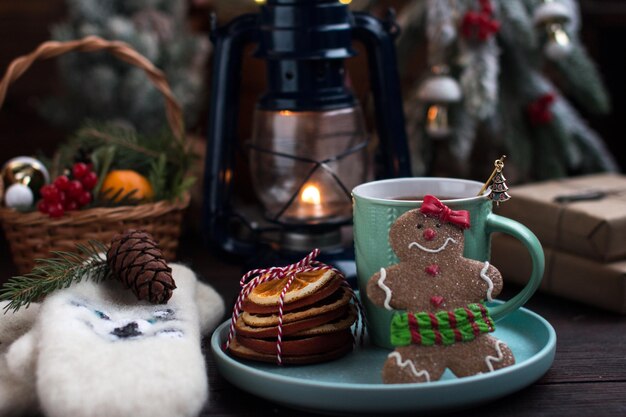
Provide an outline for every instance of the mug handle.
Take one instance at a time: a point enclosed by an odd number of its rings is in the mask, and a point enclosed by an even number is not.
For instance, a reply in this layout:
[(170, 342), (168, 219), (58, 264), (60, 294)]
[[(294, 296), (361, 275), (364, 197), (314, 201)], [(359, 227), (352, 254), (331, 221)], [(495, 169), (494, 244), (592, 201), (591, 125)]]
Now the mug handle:
[(510, 235), (521, 241), (529, 252), (532, 262), (532, 272), (529, 280), (525, 287), (515, 296), (503, 304), (490, 308), (490, 312), (494, 321), (498, 321), (525, 304), (538, 288), (542, 281), (545, 265), (545, 259), (542, 247), (536, 236), (525, 226), (518, 222), (502, 216), (492, 213), (487, 217), (486, 224), (486, 231), (489, 235), (494, 232), (502, 232)]

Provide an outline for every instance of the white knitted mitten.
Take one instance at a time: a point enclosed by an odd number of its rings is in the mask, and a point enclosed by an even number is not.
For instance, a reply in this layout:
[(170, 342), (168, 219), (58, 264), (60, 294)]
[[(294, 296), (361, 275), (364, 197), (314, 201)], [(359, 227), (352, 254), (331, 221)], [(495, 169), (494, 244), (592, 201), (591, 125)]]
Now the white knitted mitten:
[[(40, 307), (38, 303), (31, 303), (29, 307), (21, 309), (16, 312), (10, 311), (4, 313), (4, 309), (9, 302), (1, 302), (0, 307), (0, 416), (12, 417), (35, 412), (37, 403), (34, 389), (34, 379), (24, 381), (22, 377), (25, 372), (19, 369), (10, 369), (7, 362), (7, 358), (9, 350), (15, 340), (20, 338), (31, 329)], [(23, 365), (32, 367), (34, 357), (29, 361), (20, 361)]]
[(34, 328), (14, 343), (7, 358), (8, 366), (24, 380), (36, 380), (36, 392), (42, 411), (49, 417), (71, 416), (76, 417), (159, 417), (194, 416), (198, 414), (207, 398), (208, 386), (204, 360), (200, 346), (201, 332), (214, 328), (224, 313), (224, 303), (220, 296), (210, 287), (197, 281), (194, 273), (182, 265), (170, 264), (177, 287), (168, 303), (164, 305), (154, 305), (137, 301), (133, 294), (115, 280), (97, 284), (87, 280), (48, 296), (42, 304)]

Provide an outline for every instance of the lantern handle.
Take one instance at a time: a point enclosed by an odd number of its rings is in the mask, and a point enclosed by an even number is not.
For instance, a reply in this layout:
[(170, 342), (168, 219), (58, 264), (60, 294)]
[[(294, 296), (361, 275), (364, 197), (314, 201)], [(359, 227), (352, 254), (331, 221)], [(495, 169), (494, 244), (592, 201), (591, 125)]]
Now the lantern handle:
[[(229, 232), (233, 218), (229, 203), (232, 190), (232, 174), (235, 164), (234, 151), (237, 146), (237, 132), (239, 121), (238, 107), (242, 74), (241, 70), (244, 50), (258, 38), (258, 19), (256, 14), (246, 14), (236, 18), (225, 26), (220, 27), (214, 26), (211, 31), (211, 39), (214, 46), (211, 79), (206, 151), (203, 187), (203, 232), (209, 244), (230, 253), (249, 255), (256, 253), (256, 244), (239, 239)], [(240, 220), (240, 216), (234, 215)]]

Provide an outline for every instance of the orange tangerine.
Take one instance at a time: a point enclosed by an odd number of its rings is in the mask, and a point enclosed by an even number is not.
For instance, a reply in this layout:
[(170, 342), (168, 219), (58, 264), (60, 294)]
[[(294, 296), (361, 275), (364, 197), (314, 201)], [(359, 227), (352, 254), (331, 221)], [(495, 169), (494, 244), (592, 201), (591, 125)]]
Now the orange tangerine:
[(121, 189), (122, 191), (114, 200), (118, 201), (133, 190), (136, 190), (132, 197), (134, 199), (148, 200), (152, 198), (154, 194), (152, 186), (147, 178), (133, 170), (111, 170), (106, 176), (101, 187), (101, 191), (104, 195), (113, 196)]

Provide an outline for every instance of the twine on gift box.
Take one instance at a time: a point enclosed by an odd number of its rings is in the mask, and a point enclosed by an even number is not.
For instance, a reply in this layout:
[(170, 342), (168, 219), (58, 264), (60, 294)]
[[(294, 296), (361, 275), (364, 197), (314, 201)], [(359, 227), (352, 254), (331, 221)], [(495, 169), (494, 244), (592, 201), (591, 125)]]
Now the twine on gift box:
[(224, 347), (225, 351), (228, 348), (236, 332), (235, 325), (242, 311), (243, 302), (248, 296), (258, 285), (271, 280), (287, 278), (286, 282), (280, 294), (279, 301), (277, 336), (277, 342), (276, 347), (277, 353), (276, 357), (278, 365), (282, 365), (283, 321), (284, 299), (293, 281), (298, 273), (326, 270), (331, 270), (342, 279), (342, 284), (349, 292), (357, 308), (360, 321), (357, 318), (357, 324), (354, 329), (355, 337), (359, 330), (360, 325), (360, 338), (363, 340), (365, 330), (363, 309), (353, 290), (350, 287), (345, 280), (345, 276), (340, 271), (333, 267), (314, 259), (320, 254), (320, 249), (315, 249), (300, 261), (296, 263), (281, 267), (274, 267), (263, 269), (254, 269), (244, 274), (240, 281), (241, 290), (236, 302), (231, 319), (228, 337)]

